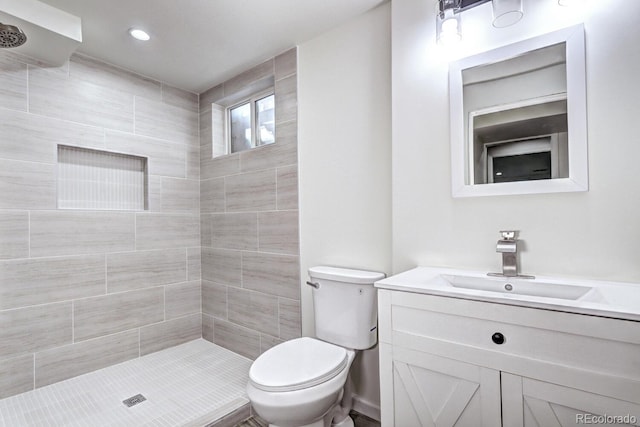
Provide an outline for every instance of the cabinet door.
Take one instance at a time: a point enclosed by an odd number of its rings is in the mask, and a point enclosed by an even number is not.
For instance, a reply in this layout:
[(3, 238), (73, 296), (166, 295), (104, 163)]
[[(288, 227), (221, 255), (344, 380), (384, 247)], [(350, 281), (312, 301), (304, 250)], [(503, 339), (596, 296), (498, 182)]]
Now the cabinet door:
[(568, 387), (522, 377), (502, 372), (503, 426), (508, 427), (556, 427), (577, 426), (591, 424), (606, 426), (633, 425), (640, 425), (640, 408), (639, 404)]
[(480, 427), (495, 427), (501, 424), (500, 376), (498, 371), (446, 358), (394, 346), (392, 350), (391, 365), (392, 373), (393, 395), (383, 400), (383, 406), (393, 405), (392, 408), (382, 408), (384, 418), (387, 424), (392, 424), (398, 427), (430, 426), (447, 427)]

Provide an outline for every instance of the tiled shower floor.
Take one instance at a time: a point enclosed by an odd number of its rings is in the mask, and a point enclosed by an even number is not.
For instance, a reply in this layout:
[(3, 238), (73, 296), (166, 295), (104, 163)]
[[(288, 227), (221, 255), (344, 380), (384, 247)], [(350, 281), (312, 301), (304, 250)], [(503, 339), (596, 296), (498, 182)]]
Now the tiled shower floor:
[[(116, 426), (131, 427), (162, 426), (201, 427), (221, 418), (248, 403), (245, 389), (251, 360), (202, 339), (194, 341), (28, 392), (0, 400), (0, 427), (39, 426)], [(130, 408), (126, 407), (121, 401), (141, 393), (147, 400)]]

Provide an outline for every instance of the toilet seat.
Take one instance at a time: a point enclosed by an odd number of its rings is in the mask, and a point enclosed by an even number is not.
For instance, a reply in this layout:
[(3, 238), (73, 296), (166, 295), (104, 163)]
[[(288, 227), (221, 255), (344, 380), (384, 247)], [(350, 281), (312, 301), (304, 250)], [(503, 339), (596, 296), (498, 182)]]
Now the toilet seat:
[(249, 380), (253, 386), (261, 390), (273, 392), (282, 392), (299, 390), (312, 387), (330, 380), (335, 377), (349, 365), (347, 349), (309, 337), (296, 338), (275, 346), (265, 352), (254, 361), (250, 369)]

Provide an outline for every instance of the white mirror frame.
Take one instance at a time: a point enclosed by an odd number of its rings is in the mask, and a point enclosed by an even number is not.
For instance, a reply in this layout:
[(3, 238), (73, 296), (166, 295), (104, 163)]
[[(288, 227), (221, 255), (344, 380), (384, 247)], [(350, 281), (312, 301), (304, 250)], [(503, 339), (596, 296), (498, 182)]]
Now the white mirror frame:
[[(580, 24), (465, 58), (449, 65), (450, 120), (452, 180), (452, 197), (464, 197), (569, 192), (588, 191), (588, 166), (585, 49), (584, 26)], [(500, 62), (535, 50), (564, 42), (566, 45), (568, 141), (569, 173), (568, 178), (469, 185), (467, 179), (469, 172), (469, 149), (465, 135), (467, 130), (464, 124), (463, 89), (462, 71), (472, 67)]]

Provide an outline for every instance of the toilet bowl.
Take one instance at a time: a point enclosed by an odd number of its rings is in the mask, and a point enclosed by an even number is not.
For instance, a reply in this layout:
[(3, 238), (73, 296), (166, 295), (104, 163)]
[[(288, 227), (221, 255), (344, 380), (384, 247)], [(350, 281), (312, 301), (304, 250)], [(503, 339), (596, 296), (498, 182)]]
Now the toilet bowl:
[(275, 427), (322, 427), (329, 425), (332, 417), (330, 412), (341, 399), (350, 368), (355, 356), (355, 351), (347, 349), (309, 337), (305, 337), (288, 341), (267, 351), (255, 361), (250, 370), (247, 392), (256, 413)]
[(321, 266), (310, 268), (308, 285), (312, 286), (316, 338), (304, 337), (286, 341), (271, 348), (258, 357), (250, 368), (247, 394), (256, 413), (273, 427), (353, 427), (353, 422), (348, 414), (352, 406), (352, 396), (349, 372), (357, 351), (374, 347), (377, 342), (377, 295), (373, 283), (385, 277), (384, 273)]

